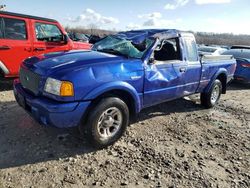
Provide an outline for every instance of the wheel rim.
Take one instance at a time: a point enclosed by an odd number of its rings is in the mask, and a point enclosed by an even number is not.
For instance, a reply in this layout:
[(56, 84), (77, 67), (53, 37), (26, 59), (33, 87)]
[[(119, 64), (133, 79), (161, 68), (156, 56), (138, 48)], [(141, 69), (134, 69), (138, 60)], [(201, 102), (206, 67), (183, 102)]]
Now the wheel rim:
[(98, 121), (98, 127), (97, 125), (99, 136), (103, 139), (108, 139), (112, 137), (120, 130), (122, 123), (122, 115), (121, 111), (117, 108), (116, 107), (113, 107), (109, 108), (102, 113)]
[(214, 87), (211, 95), (211, 101), (213, 104), (216, 103), (220, 95), (220, 87), (218, 85), (214, 85), (216, 86)]

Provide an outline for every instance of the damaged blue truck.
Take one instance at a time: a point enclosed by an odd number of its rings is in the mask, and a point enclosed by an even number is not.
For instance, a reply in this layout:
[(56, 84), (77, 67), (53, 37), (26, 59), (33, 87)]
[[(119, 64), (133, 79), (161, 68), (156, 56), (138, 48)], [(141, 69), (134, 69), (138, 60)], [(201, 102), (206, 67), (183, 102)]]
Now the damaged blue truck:
[(14, 93), (17, 101), (35, 120), (44, 125), (65, 128), (78, 126), (81, 133), (96, 147), (105, 147), (112, 144), (122, 136), (133, 117), (143, 109), (157, 104), (197, 93), (201, 94), (201, 104), (207, 108), (213, 107), (218, 101), (221, 95), (226, 93), (227, 84), (233, 77), (237, 62), (230, 56), (210, 56), (198, 57), (196, 41), (193, 34), (176, 30), (138, 30), (118, 33), (107, 37), (96, 43), (90, 51), (69, 51), (46, 54), (26, 59), (21, 65), (19, 79), (14, 80)]

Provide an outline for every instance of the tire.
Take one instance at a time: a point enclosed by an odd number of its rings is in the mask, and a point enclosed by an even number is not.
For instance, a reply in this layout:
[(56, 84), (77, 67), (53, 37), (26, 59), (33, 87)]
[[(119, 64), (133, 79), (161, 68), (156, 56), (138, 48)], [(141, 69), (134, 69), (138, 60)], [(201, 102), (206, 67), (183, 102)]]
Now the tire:
[(207, 108), (211, 108), (215, 106), (219, 100), (222, 93), (222, 84), (220, 80), (216, 79), (212, 85), (212, 86), (208, 92), (206, 93), (201, 93), (200, 100), (201, 98), (201, 105), (202, 105)]
[(97, 148), (104, 148), (116, 142), (125, 132), (126, 128), (129, 124), (129, 110), (125, 102), (118, 98), (114, 97), (111, 97), (103, 99), (92, 108), (87, 119), (86, 124), (80, 125), (81, 134), (82, 132), (86, 137), (88, 142), (93, 146)]

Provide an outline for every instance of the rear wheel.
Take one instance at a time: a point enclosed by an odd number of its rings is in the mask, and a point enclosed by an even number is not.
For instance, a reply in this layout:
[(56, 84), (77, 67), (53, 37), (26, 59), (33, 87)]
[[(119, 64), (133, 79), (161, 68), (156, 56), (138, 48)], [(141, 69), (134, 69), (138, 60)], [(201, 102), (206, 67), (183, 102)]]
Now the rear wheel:
[(126, 129), (129, 123), (129, 111), (127, 106), (125, 102), (118, 98), (114, 97), (108, 97), (110, 98), (105, 98), (100, 101), (91, 111), (88, 116), (86, 124), (81, 125), (80, 128), (90, 143), (94, 146), (100, 148), (106, 147), (112, 144), (118, 140), (122, 136)]
[(220, 80), (216, 79), (213, 84), (210, 90), (206, 93), (201, 93), (201, 104), (207, 108), (211, 108), (215, 106), (219, 100), (222, 92), (222, 84)]

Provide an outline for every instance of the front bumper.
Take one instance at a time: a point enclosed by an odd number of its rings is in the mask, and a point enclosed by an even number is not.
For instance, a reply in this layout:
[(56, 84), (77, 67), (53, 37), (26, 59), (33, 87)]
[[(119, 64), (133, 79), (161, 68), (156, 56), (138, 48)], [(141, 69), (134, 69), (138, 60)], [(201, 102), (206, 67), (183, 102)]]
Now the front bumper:
[(80, 102), (72, 102), (68, 103), (51, 100), (45, 97), (35, 97), (24, 90), (18, 80), (14, 80), (14, 93), (16, 100), (20, 106), (26, 110), (33, 118), (41, 124), (47, 126), (52, 126), (60, 128), (67, 128), (71, 127), (78, 126), (86, 110), (90, 104), (90, 101)]

